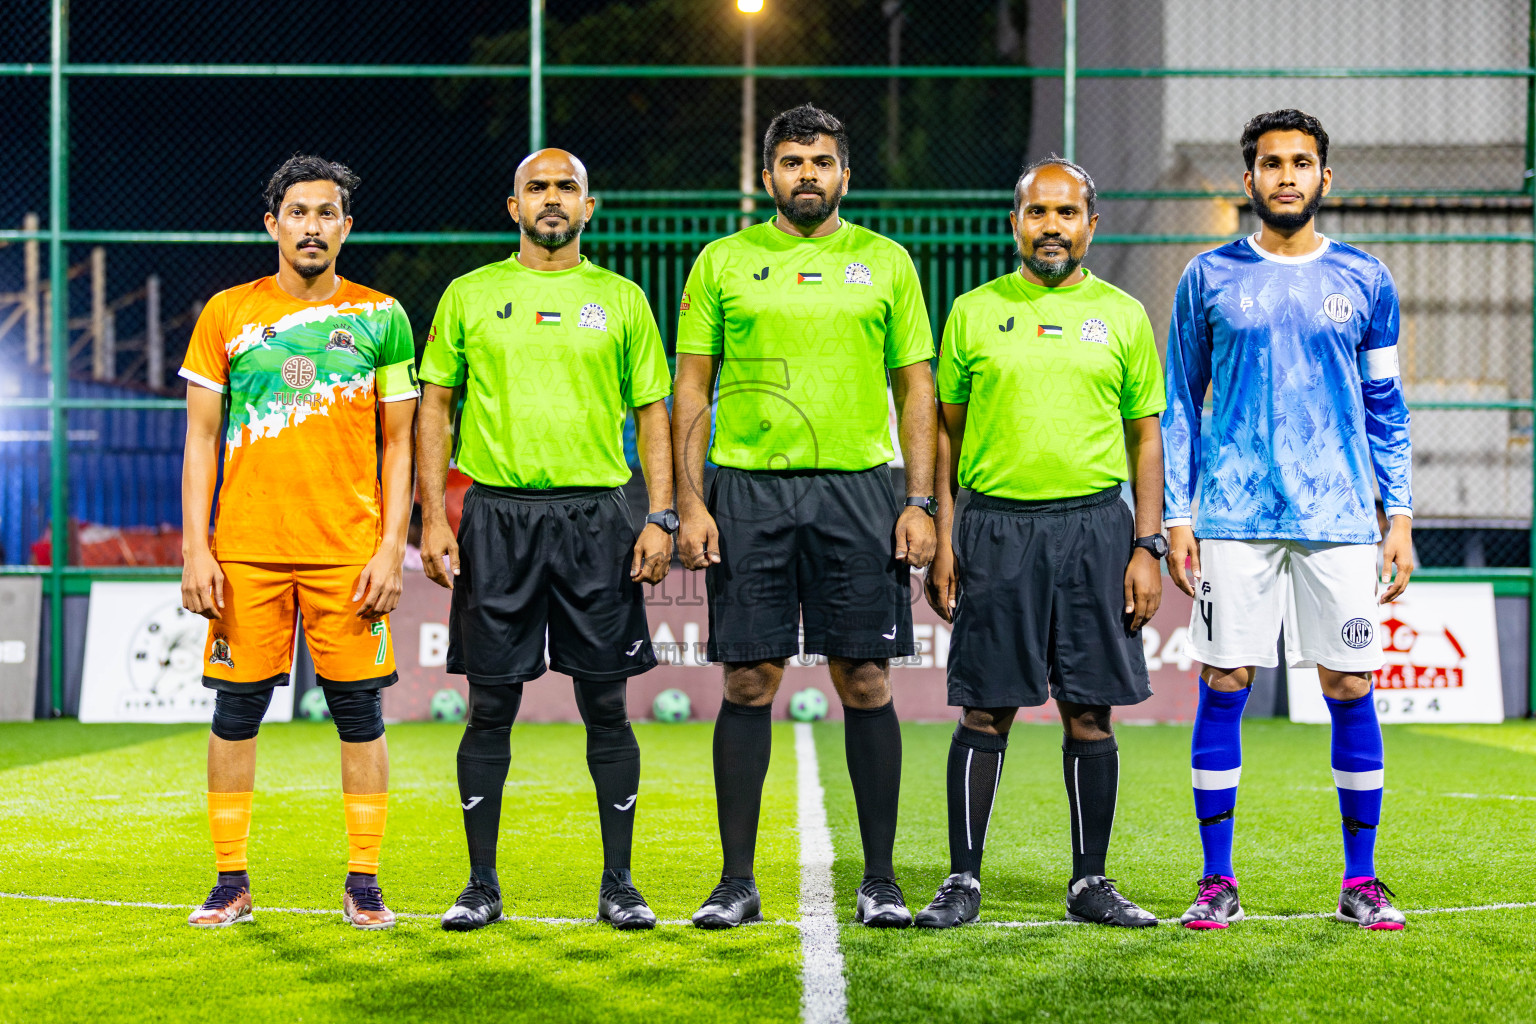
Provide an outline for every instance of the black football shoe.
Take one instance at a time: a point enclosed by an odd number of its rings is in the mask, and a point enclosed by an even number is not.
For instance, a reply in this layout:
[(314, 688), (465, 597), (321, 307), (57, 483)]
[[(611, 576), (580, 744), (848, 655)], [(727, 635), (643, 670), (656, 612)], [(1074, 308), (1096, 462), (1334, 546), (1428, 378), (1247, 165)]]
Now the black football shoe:
[(906, 928), (912, 924), (913, 918), (905, 903), (902, 891), (894, 880), (889, 878), (865, 878), (857, 891), (855, 921), (868, 927), (883, 928)]
[(1389, 898), (1396, 895), (1378, 878), (1371, 878), (1359, 884), (1342, 890), (1336, 913), (1336, 920), (1372, 930), (1402, 930), (1406, 923), (1405, 915), (1392, 904)]
[(605, 869), (600, 885), (598, 909), (598, 920), (609, 923), (618, 930), (648, 930), (656, 927), (656, 917), (637, 888), (632, 884), (629, 869)]
[(1099, 876), (1086, 876), (1069, 889), (1066, 918), (1071, 921), (1121, 927), (1150, 927), (1157, 925), (1157, 918), (1130, 901), (1115, 889), (1114, 880)]
[(713, 930), (736, 927), (741, 924), (762, 921), (760, 897), (753, 878), (722, 876), (721, 880), (703, 905), (692, 917), (692, 922), (696, 927)]
[(1236, 882), (1227, 876), (1208, 875), (1200, 879), (1198, 886), (1197, 899), (1181, 917), (1180, 922), (1184, 927), (1197, 930), (1224, 929), (1231, 923), (1243, 920), (1244, 914), (1239, 901)]
[(915, 916), (914, 923), (917, 927), (934, 928), (946, 928), (975, 923), (979, 917), (980, 895), (980, 883), (970, 871), (949, 875), (942, 884), (932, 902)]
[(442, 915), (441, 925), (445, 930), (468, 931), (480, 928), (502, 918), (502, 903), (499, 890), (472, 877), (452, 907)]

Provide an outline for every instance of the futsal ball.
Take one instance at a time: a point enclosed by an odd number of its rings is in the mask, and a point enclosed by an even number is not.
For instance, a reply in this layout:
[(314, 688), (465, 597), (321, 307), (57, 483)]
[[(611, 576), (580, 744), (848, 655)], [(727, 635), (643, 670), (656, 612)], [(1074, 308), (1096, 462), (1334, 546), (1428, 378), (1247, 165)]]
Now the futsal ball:
[(323, 721), (331, 718), (324, 690), (318, 686), (309, 690), (304, 694), (299, 703), (299, 713), (302, 718), (313, 721)]
[(824, 719), (828, 711), (828, 700), (818, 688), (810, 687), (796, 693), (792, 696), (789, 706), (789, 713), (796, 721), (809, 722)]
[(663, 691), (653, 701), (653, 716), (659, 722), (677, 723), (685, 721), (691, 716), (691, 701), (687, 694), (676, 688)]
[(430, 703), (430, 716), (434, 721), (461, 722), (465, 718), (466, 706), (463, 697), (454, 689), (447, 688), (437, 691), (432, 697)]

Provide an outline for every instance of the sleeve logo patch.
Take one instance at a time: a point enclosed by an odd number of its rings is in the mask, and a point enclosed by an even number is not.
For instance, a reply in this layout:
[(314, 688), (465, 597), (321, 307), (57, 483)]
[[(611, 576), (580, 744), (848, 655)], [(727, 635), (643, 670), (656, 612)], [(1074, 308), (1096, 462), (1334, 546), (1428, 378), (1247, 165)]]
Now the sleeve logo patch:
[(599, 303), (588, 303), (581, 308), (579, 315), (578, 326), (602, 331), (607, 331), (606, 311)]
[(1090, 318), (1083, 323), (1080, 336), (1082, 341), (1107, 345), (1109, 341), (1109, 329), (1106, 322), (1098, 318)]
[(1323, 303), (1323, 311), (1332, 321), (1342, 324), (1348, 322), (1353, 313), (1353, 307), (1348, 297), (1341, 293), (1333, 293), (1326, 297)]
[(854, 262), (847, 265), (845, 269), (845, 284), (873, 285), (871, 269), (860, 262)]
[(357, 351), (352, 334), (346, 330), (338, 328), (330, 333), (326, 347), (326, 351), (338, 350), (344, 350), (356, 353)]
[(681, 296), (680, 309), (680, 313), (686, 313), (690, 308), (690, 297), (688, 292), (684, 291)]

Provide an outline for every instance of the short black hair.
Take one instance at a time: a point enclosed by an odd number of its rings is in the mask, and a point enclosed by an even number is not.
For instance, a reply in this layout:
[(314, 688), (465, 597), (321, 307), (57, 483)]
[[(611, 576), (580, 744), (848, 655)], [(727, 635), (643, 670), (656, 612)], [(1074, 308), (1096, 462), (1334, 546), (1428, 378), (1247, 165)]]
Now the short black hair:
[(1327, 168), (1329, 138), (1320, 121), (1314, 116), (1293, 108), (1286, 108), (1257, 115), (1248, 121), (1243, 130), (1241, 138), (1241, 146), (1246, 167), (1249, 172), (1254, 171), (1259, 138), (1264, 134), (1275, 131), (1299, 131), (1312, 137), (1316, 142), (1320, 168)]
[(1046, 157), (1027, 164), (1021, 173), (1014, 190), (1014, 212), (1021, 210), (1024, 194), (1024, 185), (1027, 178), (1036, 171), (1047, 166), (1060, 166), (1081, 178), (1085, 188), (1087, 213), (1090, 218), (1096, 213), (1096, 186), (1091, 176), (1082, 166), (1053, 153)]
[(835, 141), (840, 165), (846, 169), (849, 159), (849, 146), (847, 133), (843, 123), (829, 113), (808, 103), (777, 114), (771, 121), (765, 133), (763, 144), (763, 167), (770, 170), (774, 164), (777, 147), (787, 141), (808, 145), (814, 143), (818, 136), (826, 135)]
[(296, 153), (285, 161), (270, 177), (263, 192), (267, 209), (274, 217), (278, 215), (286, 193), (293, 185), (310, 181), (329, 181), (336, 184), (340, 193), (343, 216), (350, 216), (351, 193), (360, 185), (360, 179), (345, 165), (312, 155)]

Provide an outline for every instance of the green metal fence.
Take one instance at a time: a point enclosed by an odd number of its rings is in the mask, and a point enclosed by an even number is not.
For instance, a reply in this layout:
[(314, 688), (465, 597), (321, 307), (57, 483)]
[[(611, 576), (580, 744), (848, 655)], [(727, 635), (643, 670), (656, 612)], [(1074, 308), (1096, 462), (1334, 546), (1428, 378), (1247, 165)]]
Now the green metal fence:
[[(526, 63), (498, 63), (508, 43), (486, 43), (482, 62), (466, 64), (200, 63), (77, 63), (69, 60), (70, 4), (50, 0), (49, 61), (0, 63), (0, 80), (47, 81), (47, 223), (36, 230), (0, 228), (0, 243), (46, 242), (51, 332), (47, 360), (52, 395), (33, 399), (0, 398), (0, 407), (46, 409), (51, 417), (49, 500), (55, 540), (48, 566), (4, 566), (0, 572), (43, 574), (49, 594), (53, 706), (63, 708), (64, 597), (102, 579), (176, 578), (176, 568), (96, 568), (70, 565), (60, 526), (68, 521), (70, 411), (101, 408), (180, 409), (179, 397), (108, 400), (70, 399), (69, 246), (268, 246), (262, 231), (71, 229), (71, 87), (78, 83), (168, 80), (194, 87), (232, 78), (257, 83), (417, 80), (487, 89), (504, 82), (526, 90), (527, 147), (542, 147), (551, 128), (551, 93), (567, 85), (626, 82), (637, 104), (655, 100), (645, 83), (742, 91), (746, 152), (762, 126), (752, 107), (757, 84), (884, 84), (894, 113), (900, 87), (922, 89), (933, 83), (1030, 83), (1059, 92), (1060, 135), (1049, 148), (1079, 159), (1090, 135), (1111, 147), (1122, 123), (1169, 101), (1165, 90), (1146, 100), (1135, 83), (1279, 81), (1352, 83), (1431, 82), (1437, 88), (1520, 89), (1524, 122), (1510, 128), (1524, 143), (1511, 172), (1485, 171), (1483, 163), (1443, 172), (1428, 163), (1335, 192), (1323, 214), (1331, 237), (1396, 253), (1452, 253), (1424, 271), (1426, 282), (1448, 281), (1449, 300), (1425, 304), (1426, 335), (1442, 316), (1499, 316), (1507, 334), (1469, 389), (1426, 373), (1423, 387), (1410, 387), (1410, 405), (1421, 414), (1483, 417), (1472, 422), (1445, 418), (1443, 434), (1478, 432), (1493, 423), (1533, 470), (1524, 494), (1508, 497), (1504, 518), (1525, 529), (1523, 567), (1421, 570), (1417, 578), (1491, 581), (1500, 595), (1531, 595), (1536, 539), (1529, 510), (1536, 505), (1536, 458), (1530, 438), (1536, 375), (1529, 352), (1536, 329), (1529, 297), (1536, 288), (1536, 17), (1518, 12), (1526, 49), (1520, 66), (1435, 67), (1369, 66), (1081, 66), (1081, 39), (1079, 0), (1064, 0), (1058, 63), (899, 64), (895, 62), (828, 66), (756, 63), (749, 50), (739, 64), (548, 63), (543, 0), (531, 0), (526, 33), (503, 37), (526, 46)], [(858, 189), (844, 202), (845, 215), (907, 245), (919, 266), (936, 331), (954, 296), (1012, 268), (1013, 246), (1005, 220), (1011, 196), (1006, 181), (968, 181), (943, 187)], [(1151, 307), (1190, 253), (1238, 237), (1243, 199), (1230, 174), (1210, 182), (1197, 145), (1161, 163), (1182, 163), (1186, 172), (1146, 183), (1131, 170), (1112, 176), (1100, 199), (1132, 232), (1115, 226), (1095, 238), (1094, 254)], [(584, 238), (591, 256), (640, 283), (652, 300), (665, 338), (672, 334), (674, 304), (692, 259), (705, 243), (772, 209), (769, 198), (750, 189), (668, 187), (604, 192), (598, 179), (599, 212)], [(461, 254), (466, 267), (517, 242), (515, 232), (476, 230), (356, 231), (349, 245)], [(1500, 266), (1524, 265), (1524, 280), (1487, 297), (1487, 309), (1444, 313), (1471, 289), (1453, 280), (1489, 252)], [(938, 167), (948, 155), (929, 137), (907, 140), (908, 158), (890, 141), (883, 173), (888, 187), (924, 157)], [(1532, 627), (1530, 669), (1536, 694), (1536, 629)], [(426, 159), (405, 142), (400, 159)], [(1421, 231), (1408, 223), (1420, 214), (1431, 219)], [(1423, 341), (1426, 362), (1440, 357)], [(668, 186), (693, 185), (672, 175)], [(486, 105), (506, 102), (499, 92)]]

